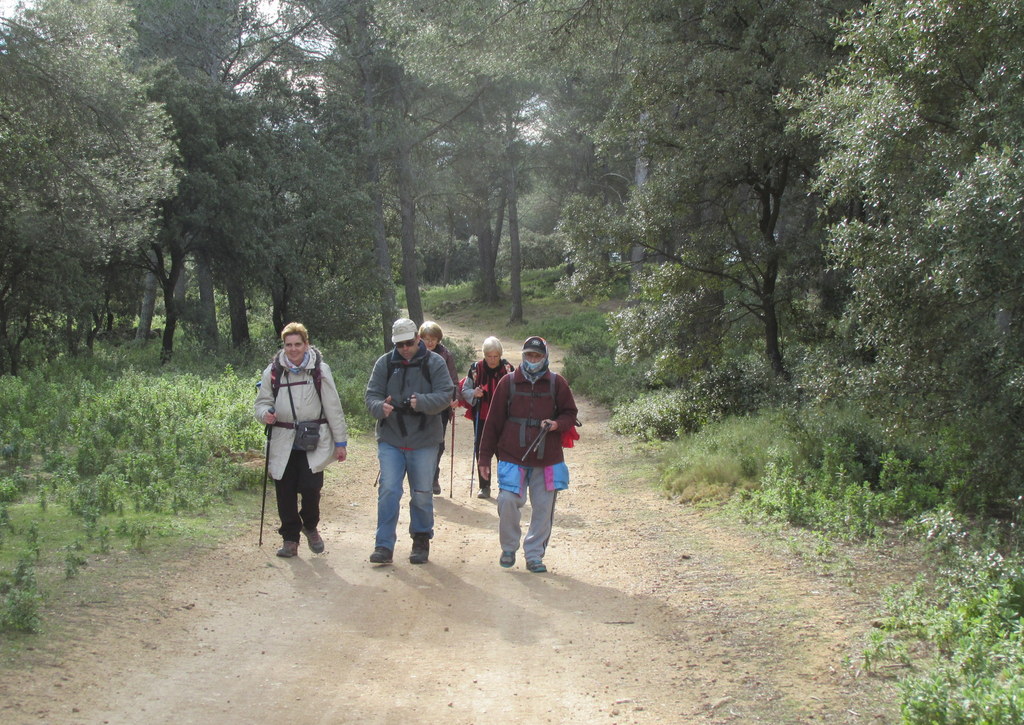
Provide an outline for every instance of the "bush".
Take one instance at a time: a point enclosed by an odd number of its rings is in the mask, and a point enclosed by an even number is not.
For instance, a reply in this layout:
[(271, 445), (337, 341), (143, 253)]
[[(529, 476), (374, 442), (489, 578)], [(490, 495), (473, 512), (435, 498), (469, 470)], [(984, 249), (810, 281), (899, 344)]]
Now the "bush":
[(0, 589), (4, 602), (0, 608), (0, 631), (10, 631), (31, 633), (38, 631), (40, 623), (39, 610), (40, 595), (36, 586), (35, 567), (33, 557), (27, 556), (20, 559), (9, 582), (4, 582)]
[(693, 406), (687, 392), (680, 390), (658, 390), (643, 394), (629, 402), (621, 404), (614, 410), (610, 423), (613, 430), (621, 434), (634, 436), (643, 440), (671, 440), (686, 432), (698, 430), (709, 422), (706, 411)]
[(969, 533), (973, 528), (945, 508), (919, 518), (912, 528), (929, 542), (942, 561), (938, 581), (922, 582), (889, 592), (886, 599), (888, 615), (882, 622), (882, 631), (865, 651), (865, 659), (869, 664), (906, 650), (905, 640), (920, 640), (932, 646), (929, 659), (915, 664), (920, 672), (909, 676), (901, 684), (903, 722), (916, 723), (1007, 723), (1024, 721), (1024, 585), (1024, 566), (1018, 554), (1006, 555), (1001, 550), (1019, 551), (1019, 533), (1014, 530), (1009, 536), (999, 534), (999, 527), (984, 527), (988, 532), (980, 537)]

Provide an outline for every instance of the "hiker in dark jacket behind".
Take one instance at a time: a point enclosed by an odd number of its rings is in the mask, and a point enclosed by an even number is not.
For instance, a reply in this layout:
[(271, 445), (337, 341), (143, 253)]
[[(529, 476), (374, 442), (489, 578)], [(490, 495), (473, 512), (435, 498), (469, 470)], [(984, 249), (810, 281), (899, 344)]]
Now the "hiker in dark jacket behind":
[[(458, 386), (458, 378), (453, 357), (446, 347), (440, 342), (443, 338), (443, 333), (438, 323), (431, 321), (424, 321), (419, 327), (419, 334), (427, 349), (440, 355), (445, 362), (454, 386)], [(438, 463), (435, 471), (432, 489), (434, 495), (441, 495), (440, 479), (440, 464), (445, 451), (445, 442), (447, 427), (454, 415), (454, 409), (457, 405), (457, 395), (453, 392), (453, 399), (448, 410), (442, 412), (441, 416), (443, 429), (441, 442), (438, 454)]]
[(429, 351), (419, 337), (416, 325), (412, 320), (402, 318), (394, 322), (392, 336), (395, 347), (376, 361), (365, 391), (366, 408), (377, 421), (376, 434), (380, 472), (378, 495), (378, 517), (374, 551), (369, 558), (372, 563), (391, 563), (395, 546), (397, 524), (406, 474), (410, 485), (410, 534), (413, 540), (410, 563), (418, 564), (427, 562), (433, 530), (433, 499), (431, 485), (438, 458), (438, 448), (443, 436), (440, 413), (449, 408), (455, 388), (442, 357)]
[(496, 388), (481, 438), (479, 471), (482, 478), (491, 479), (491, 457), (497, 456), (499, 493), (497, 501), (501, 550), (500, 565), (506, 568), (513, 566), (521, 538), (521, 514), (528, 492), (532, 511), (530, 526), (522, 543), (528, 571), (539, 573), (547, 571), (543, 560), (550, 537), (557, 491), (567, 489), (569, 476), (563, 453), (562, 435), (571, 431), (576, 422), (578, 410), (571, 391), (565, 379), (548, 369), (548, 345), (541, 337), (532, 336), (524, 342), (522, 363), (513, 373), (502, 378)]
[[(254, 407), (255, 416), (260, 422), (272, 427), (269, 448), (268, 470), (275, 483), (276, 498), (281, 524), (279, 531), (285, 541), (276, 554), (282, 557), (294, 557), (298, 552), (300, 531), (306, 536), (309, 547), (314, 553), (324, 552), (325, 544), (317, 529), (320, 518), (319, 502), (324, 479), (323, 470), (335, 460), (346, 460), (347, 429), (340, 399), (330, 368), (321, 358), (319, 352), (309, 344), (308, 332), (301, 323), (291, 322), (281, 332), (283, 348), (263, 372)], [(295, 421), (320, 421), (320, 435), (315, 449), (308, 452), (295, 446)]]
[[(513, 366), (502, 357), (503, 347), (499, 339), (492, 336), (485, 339), (482, 344), (482, 359), (471, 364), (467, 376), (463, 382), (461, 392), (463, 403), (468, 408), (465, 417), (474, 422), (474, 451), (479, 455), (479, 443), (492, 398), (499, 380), (514, 370)], [(490, 479), (480, 476), (478, 498), (490, 498)]]

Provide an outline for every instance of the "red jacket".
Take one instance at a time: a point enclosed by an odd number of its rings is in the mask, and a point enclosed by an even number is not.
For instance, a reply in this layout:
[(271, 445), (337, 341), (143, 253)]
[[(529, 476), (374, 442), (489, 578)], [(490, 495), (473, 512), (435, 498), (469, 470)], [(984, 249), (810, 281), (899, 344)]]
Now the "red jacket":
[[(563, 462), (562, 434), (575, 425), (579, 413), (567, 380), (549, 370), (534, 385), (527, 381), (521, 370), (517, 368), (514, 373), (501, 378), (496, 388), (480, 441), (479, 450), (480, 462), (487, 463), (496, 453), (498, 460), (525, 466), (540, 467)], [(551, 419), (557, 421), (559, 430), (547, 432), (543, 440), (524, 461), (522, 456), (540, 433), (540, 420)], [(515, 393), (509, 400), (513, 384)]]
[[(458, 387), (462, 392), (459, 402), (461, 406), (467, 409), (464, 417), (472, 421), (478, 418), (481, 424), (485, 421), (497, 383), (501, 378), (514, 371), (514, 367), (505, 359), (501, 358), (498, 367), (493, 369), (488, 367), (485, 360), (479, 360), (471, 364), (467, 376)], [(474, 390), (479, 387), (485, 391), (483, 397), (466, 400), (466, 383)]]

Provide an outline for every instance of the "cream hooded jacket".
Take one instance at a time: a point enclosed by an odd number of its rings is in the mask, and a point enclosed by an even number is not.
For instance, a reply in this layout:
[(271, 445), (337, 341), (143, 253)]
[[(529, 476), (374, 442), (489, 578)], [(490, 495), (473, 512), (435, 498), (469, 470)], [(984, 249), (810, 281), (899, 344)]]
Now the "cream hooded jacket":
[[(326, 418), (327, 422), (320, 425), (320, 437), (317, 449), (306, 453), (310, 469), (314, 474), (322, 471), (336, 459), (335, 444), (347, 444), (347, 427), (338, 392), (329, 366), (322, 359), (320, 364), (322, 405), (314, 385), (312, 373), (316, 356), (312, 346), (303, 370), (296, 374), (289, 371), (290, 366), (283, 350), (278, 352), (276, 359), (283, 367), (278, 393), (274, 401), (271, 388), (271, 363), (263, 372), (254, 408), (255, 417), (262, 425), (264, 416), (273, 407), (279, 422), (294, 423), (296, 418), (300, 421)], [(292, 450), (295, 434), (294, 429), (272, 426), (269, 454), (269, 475), (276, 481), (283, 476)], [(295, 417), (289, 399), (289, 389), (295, 406)]]

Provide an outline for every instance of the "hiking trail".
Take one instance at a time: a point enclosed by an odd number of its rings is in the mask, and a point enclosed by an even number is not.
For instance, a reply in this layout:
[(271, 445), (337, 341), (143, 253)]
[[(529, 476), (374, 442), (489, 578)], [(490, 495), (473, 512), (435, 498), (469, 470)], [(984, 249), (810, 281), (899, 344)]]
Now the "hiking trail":
[[(389, 725), (523, 723), (886, 723), (898, 719), (890, 681), (860, 674), (844, 662), (858, 653), (879, 597), (874, 583), (844, 581), (815, 570), (753, 531), (670, 501), (653, 486), (653, 464), (633, 442), (610, 433), (607, 412), (578, 397), (582, 439), (565, 455), (572, 475), (570, 489), (558, 496), (547, 574), (527, 573), (521, 554), (513, 569), (501, 569), (494, 501), (470, 497), (472, 423), (457, 416), (454, 488), (449, 498), (449, 454), (441, 462), (443, 495), (435, 497), (436, 528), (428, 564), (409, 565), (407, 496), (404, 500), (394, 566), (370, 565), (376, 517), (376, 446), (366, 437), (350, 441), (348, 462), (331, 465), (326, 474), (320, 529), (328, 549), (313, 556), (303, 541), (297, 558), (280, 560), (271, 485), (263, 547), (256, 547), (258, 513), (237, 539), (184, 552), (180, 560), (111, 581), (106, 591), (90, 588), (61, 609), (61, 638), (50, 637), (19, 657), (19, 667), (4, 666), (0, 683), (0, 721), (9, 725), (165, 724), (348, 723)], [(478, 346), (488, 332), (445, 327), (447, 335)], [(518, 363), (518, 342), (503, 338), (508, 360)], [(552, 368), (562, 370), (555, 343)]]

